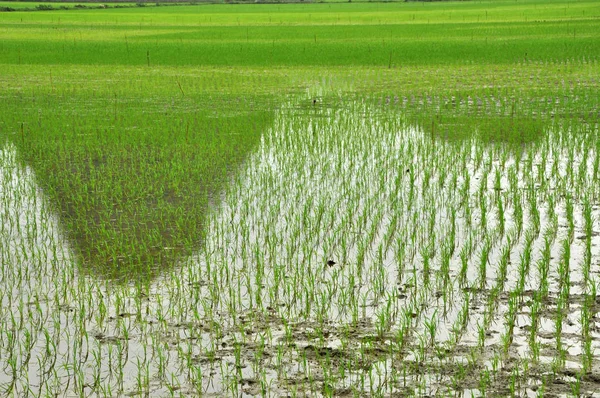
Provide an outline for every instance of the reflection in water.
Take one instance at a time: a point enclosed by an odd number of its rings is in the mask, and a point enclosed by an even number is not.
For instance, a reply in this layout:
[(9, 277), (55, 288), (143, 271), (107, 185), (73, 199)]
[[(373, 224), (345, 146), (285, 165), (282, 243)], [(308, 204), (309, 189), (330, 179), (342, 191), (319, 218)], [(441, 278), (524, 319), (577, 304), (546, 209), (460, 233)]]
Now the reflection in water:
[(45, 194), (57, 210), (84, 270), (101, 277), (125, 281), (150, 279), (198, 247), (203, 238), (204, 219), (208, 205), (222, 188), (232, 170), (236, 169), (259, 140), (262, 133), (270, 123), (271, 115), (266, 111), (215, 118), (197, 117), (170, 131), (157, 131), (151, 126), (125, 134), (113, 131), (62, 137), (40, 135), (34, 139), (17, 142), (23, 161), (32, 167)]
[(549, 126), (548, 120), (524, 117), (504, 116), (482, 116), (434, 115), (416, 117), (414, 123), (422, 130), (425, 135), (437, 140), (451, 141), (460, 141), (475, 138), (485, 143), (494, 144), (505, 144), (516, 147), (536, 142), (543, 138)]
[[(581, 134), (551, 130), (542, 145), (525, 146), (523, 159), (476, 140), (446, 145), (409, 126), (399, 113), (379, 114), (377, 110), (359, 103), (338, 109), (283, 107), (215, 206), (206, 214), (207, 239), (190, 260), (170, 269), (147, 286), (116, 285), (103, 279), (79, 274), (70, 259), (60, 260), (60, 234), (49, 233), (57, 224), (46, 209), (40, 217), (31, 202), (41, 203), (31, 179), (14, 177), (15, 162), (1, 163), (0, 192), (7, 192), (7, 227), (0, 231), (0, 244), (15, 249), (1, 252), (8, 264), (0, 276), (0, 358), (21, 367), (0, 367), (0, 388), (15, 380), (15, 396), (34, 384), (42, 396), (87, 395), (108, 390), (119, 396), (215, 395), (315, 395), (335, 389), (331, 395), (355, 390), (364, 395), (419, 395), (457, 389), (452, 369), (462, 366), (468, 350), (477, 368), (503, 379), (510, 376), (513, 367), (494, 369), (493, 358), (530, 360), (531, 331), (521, 325), (533, 325), (533, 312), (524, 312), (518, 300), (529, 303), (538, 300), (532, 292), (539, 290), (553, 303), (566, 286), (570, 307), (557, 315), (568, 347), (581, 347), (575, 336), (585, 326), (578, 297), (583, 297), (586, 274), (583, 241), (594, 251), (599, 245), (600, 207), (586, 198), (598, 198), (598, 130), (580, 130)], [(552, 334), (557, 321), (542, 315), (537, 334)], [(341, 376), (331, 381), (316, 377), (320, 371)], [(544, 370), (554, 359), (541, 354), (538, 359)], [(461, 379), (458, 390), (479, 380)], [(530, 375), (536, 384), (545, 375), (535, 371)], [(568, 249), (571, 268), (562, 266)], [(445, 366), (440, 369), (437, 353), (442, 353)], [(388, 374), (402, 381), (390, 385)], [(591, 349), (600, 349), (595, 338)]]

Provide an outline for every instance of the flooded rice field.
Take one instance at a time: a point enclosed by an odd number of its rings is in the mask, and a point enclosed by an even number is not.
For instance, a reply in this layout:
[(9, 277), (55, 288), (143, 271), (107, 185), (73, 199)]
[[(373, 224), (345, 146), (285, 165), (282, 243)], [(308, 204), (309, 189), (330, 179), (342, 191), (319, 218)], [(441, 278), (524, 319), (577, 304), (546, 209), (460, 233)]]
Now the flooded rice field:
[[(479, 133), (453, 140), (444, 132), (461, 126), (419, 123), (400, 111), (360, 102), (334, 108), (320, 102), (303, 107), (283, 105), (255, 148), (212, 199), (205, 217), (205, 237), (193, 252), (150, 280), (122, 284), (81, 271), (74, 245), (31, 169), (18, 160), (17, 148), (7, 143), (0, 153), (0, 245), (1, 249), (0, 298), (0, 391), (7, 396), (435, 396), (569, 396), (600, 394), (600, 325), (598, 289), (600, 266), (600, 138), (597, 125), (554, 120), (541, 126), (535, 139), (509, 141), (498, 135), (484, 140)], [(496, 117), (479, 126), (511, 125), (510, 117)]]

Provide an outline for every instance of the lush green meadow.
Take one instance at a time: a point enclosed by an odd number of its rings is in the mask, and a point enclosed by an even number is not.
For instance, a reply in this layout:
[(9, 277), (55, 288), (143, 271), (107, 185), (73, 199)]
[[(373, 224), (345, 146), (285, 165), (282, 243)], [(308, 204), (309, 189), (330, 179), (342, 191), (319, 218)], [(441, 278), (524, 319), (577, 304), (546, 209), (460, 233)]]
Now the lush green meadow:
[(234, 4), (0, 12), (0, 396), (424, 396), (576, 396), (600, 393), (600, 297), (597, 292), (600, 281), (600, 3), (593, 1), (487, 1), (383, 3)]

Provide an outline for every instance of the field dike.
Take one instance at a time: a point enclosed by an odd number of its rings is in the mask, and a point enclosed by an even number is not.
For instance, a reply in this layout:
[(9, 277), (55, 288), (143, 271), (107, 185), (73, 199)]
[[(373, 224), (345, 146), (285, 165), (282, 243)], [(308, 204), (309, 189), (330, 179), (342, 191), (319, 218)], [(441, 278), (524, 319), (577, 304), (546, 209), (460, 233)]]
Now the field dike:
[(17, 160), (14, 147), (6, 144), (0, 153), (1, 272), (0, 277), (0, 356), (6, 366), (0, 370), (0, 390), (5, 395), (114, 396), (246, 396), (465, 395), (536, 395), (559, 396), (595, 393), (600, 387), (600, 371), (595, 353), (600, 347), (597, 295), (600, 235), (598, 192), (598, 126), (555, 122), (534, 126), (538, 139), (515, 143), (481, 139), (476, 133), (459, 140), (439, 136), (401, 111), (357, 101), (343, 106), (308, 99), (282, 107), (241, 170), (233, 175), (206, 216), (204, 245), (150, 281), (122, 285), (80, 270), (75, 249), (37, 184), (35, 174)]

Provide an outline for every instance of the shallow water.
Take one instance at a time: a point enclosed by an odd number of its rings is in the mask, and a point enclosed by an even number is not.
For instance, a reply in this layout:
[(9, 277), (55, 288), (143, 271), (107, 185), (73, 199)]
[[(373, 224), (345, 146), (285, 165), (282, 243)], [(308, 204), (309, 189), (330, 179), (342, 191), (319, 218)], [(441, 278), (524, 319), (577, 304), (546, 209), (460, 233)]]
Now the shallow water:
[[(30, 391), (63, 395), (177, 395), (216, 394), (256, 395), (451, 394), (470, 396), (487, 393), (530, 395), (542, 387), (561, 396), (569, 393), (579, 377), (583, 392), (596, 391), (597, 360), (592, 357), (588, 375), (578, 375), (583, 366), (586, 335), (593, 353), (599, 346), (594, 286), (598, 283), (600, 212), (598, 183), (589, 179), (597, 153), (579, 137), (548, 129), (546, 138), (526, 148), (518, 159), (510, 149), (470, 139), (459, 143), (431, 139), (430, 135), (412, 126), (402, 114), (356, 103), (343, 108), (284, 106), (257, 149), (230, 182), (208, 216), (205, 247), (147, 285), (120, 286), (80, 273), (57, 217), (52, 215), (30, 169), (19, 166), (9, 145), (1, 153), (2, 230), (0, 234), (2, 256), (0, 348), (2, 389), (18, 395)], [(531, 332), (532, 310), (545, 266), (547, 291), (540, 300), (538, 327)], [(543, 264), (544, 232), (553, 230), (549, 264)], [(569, 281), (558, 267), (564, 256), (564, 242), (569, 242)], [(590, 200), (592, 234), (585, 232), (584, 199)], [(582, 271), (587, 240), (592, 250), (590, 276)], [(509, 250), (504, 279), (500, 270), (505, 246)], [(569, 210), (572, 203), (573, 239), (569, 237)], [(559, 296), (567, 285), (569, 290), (559, 310)], [(482, 385), (480, 376), (489, 372), (489, 380)], [(539, 354), (533, 355), (534, 341), (539, 342)], [(503, 205), (503, 218), (499, 217), (498, 202)], [(519, 232), (519, 209), (523, 222)]]

